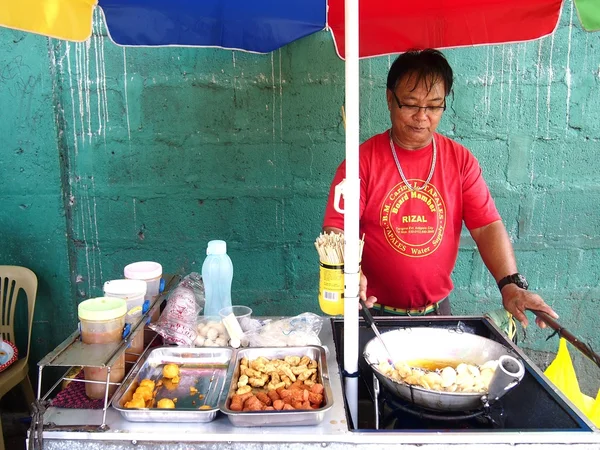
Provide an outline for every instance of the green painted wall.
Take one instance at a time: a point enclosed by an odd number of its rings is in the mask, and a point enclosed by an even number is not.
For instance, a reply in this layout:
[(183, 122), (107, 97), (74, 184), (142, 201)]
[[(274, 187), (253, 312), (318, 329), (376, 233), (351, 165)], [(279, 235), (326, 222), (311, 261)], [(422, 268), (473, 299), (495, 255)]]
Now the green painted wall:
[[(84, 44), (67, 43), (0, 28), (0, 234), (0, 263), (29, 265), (40, 277), (32, 360), (37, 360), (76, 328), (76, 305), (83, 299), (99, 295), (104, 281), (122, 276), (122, 267), (131, 261), (151, 259), (162, 263), (166, 272), (200, 271), (208, 239), (226, 239), (234, 266), (234, 303), (251, 305), (258, 314), (293, 314), (318, 309), (316, 298), (318, 273), (313, 242), (319, 232), (326, 195), (333, 172), (344, 155), (344, 131), (339, 110), (344, 100), (344, 63), (336, 56), (329, 33), (321, 32), (265, 56), (214, 49), (162, 48), (119, 48), (109, 40), (98, 17), (93, 38)], [(471, 148), (480, 161), (516, 248), (521, 271), (561, 316), (563, 324), (600, 348), (600, 333), (597, 328), (600, 275), (600, 178), (597, 151), (600, 138), (600, 34), (584, 33), (568, 0), (556, 33), (533, 43), (446, 50), (457, 77), (454, 92), (440, 130)], [(455, 274), (454, 311), (478, 315), (500, 306), (498, 291), (465, 233)], [(361, 135), (364, 139), (388, 127), (384, 81), (391, 59), (383, 57), (361, 61)], [(557, 340), (543, 341), (547, 333), (530, 329), (523, 346), (540, 351), (555, 351)]]

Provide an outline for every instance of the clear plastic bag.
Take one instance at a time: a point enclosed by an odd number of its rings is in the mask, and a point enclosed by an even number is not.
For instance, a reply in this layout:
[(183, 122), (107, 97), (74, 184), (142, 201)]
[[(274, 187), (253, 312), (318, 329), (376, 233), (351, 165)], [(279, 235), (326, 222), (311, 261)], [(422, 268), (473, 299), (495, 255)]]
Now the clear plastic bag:
[(297, 316), (264, 322), (261, 326), (252, 330), (246, 331), (244, 337), (250, 347), (278, 347), (293, 346), (322, 345), (318, 336), (323, 324), (323, 317), (312, 313), (304, 313)]
[(149, 327), (163, 337), (165, 343), (181, 346), (191, 347), (197, 336), (197, 319), (205, 304), (205, 295), (203, 283), (200, 274), (192, 272), (181, 280), (181, 282), (169, 293), (166, 306), (160, 317), (156, 323), (149, 325)]

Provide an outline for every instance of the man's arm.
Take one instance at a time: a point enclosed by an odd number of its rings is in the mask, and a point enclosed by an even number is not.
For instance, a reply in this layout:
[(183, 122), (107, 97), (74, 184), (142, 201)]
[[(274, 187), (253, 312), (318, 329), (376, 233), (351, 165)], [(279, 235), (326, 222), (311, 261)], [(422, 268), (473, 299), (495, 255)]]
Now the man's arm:
[[(367, 279), (365, 275), (361, 271), (360, 280), (359, 292), (359, 296), (366, 304), (368, 308), (372, 308), (373, 304), (377, 302), (377, 298), (373, 296), (367, 297), (366, 293), (367, 289)], [(343, 234), (343, 230), (335, 227), (324, 227), (323, 232), (329, 233), (331, 232), (339, 234)]]
[[(497, 282), (506, 276), (517, 273), (517, 266), (512, 245), (502, 221), (495, 221), (490, 224), (470, 231), (471, 235), (475, 241), (484, 263)], [(540, 296), (532, 292), (520, 288), (514, 284), (508, 284), (502, 288), (501, 293), (504, 308), (509, 312), (526, 327), (529, 323), (525, 313), (526, 309), (539, 310), (548, 313), (551, 317), (559, 318), (555, 311), (546, 304)], [(546, 324), (537, 317), (536, 322), (540, 327), (544, 328)]]

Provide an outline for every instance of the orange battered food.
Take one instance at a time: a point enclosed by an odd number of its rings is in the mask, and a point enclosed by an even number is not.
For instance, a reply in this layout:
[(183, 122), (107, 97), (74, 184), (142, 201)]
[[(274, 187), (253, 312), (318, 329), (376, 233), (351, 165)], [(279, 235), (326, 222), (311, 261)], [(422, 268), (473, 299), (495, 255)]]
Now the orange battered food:
[(136, 398), (135, 397), (130, 401), (125, 403), (125, 408), (145, 408), (146, 406), (145, 402), (142, 397), (141, 399), (140, 397)]
[(151, 390), (153, 391), (155, 387), (155, 382), (149, 379), (144, 379), (140, 382), (139, 386), (142, 387), (147, 387)]
[[(174, 383), (178, 383), (179, 381), (179, 366), (175, 364), (169, 363), (170, 364), (166, 364), (163, 368), (163, 377), (169, 379), (171, 379)], [(177, 381), (173, 380), (177, 377)]]
[(162, 409), (173, 409), (175, 408), (175, 404), (171, 399), (167, 398), (164, 398), (159, 400), (157, 404), (157, 408)]
[(138, 394), (142, 396), (142, 397), (145, 401), (152, 400), (153, 396), (153, 390), (146, 386), (141, 386), (137, 388), (135, 392), (134, 397)]

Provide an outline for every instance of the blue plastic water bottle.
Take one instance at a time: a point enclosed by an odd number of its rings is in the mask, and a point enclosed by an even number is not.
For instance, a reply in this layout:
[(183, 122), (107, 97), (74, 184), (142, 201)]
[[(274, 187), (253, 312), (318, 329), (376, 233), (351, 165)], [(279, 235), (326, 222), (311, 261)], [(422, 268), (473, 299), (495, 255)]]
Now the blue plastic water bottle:
[(219, 317), (219, 312), (223, 307), (232, 307), (231, 296), (231, 287), (233, 275), (233, 267), (232, 262), (226, 251), (227, 249), (226, 242), (221, 240), (213, 240), (208, 242), (207, 251), (207, 256), (202, 267), (202, 275), (205, 291), (205, 301), (204, 316), (210, 316)]

